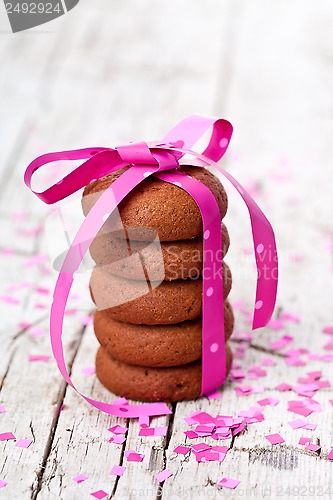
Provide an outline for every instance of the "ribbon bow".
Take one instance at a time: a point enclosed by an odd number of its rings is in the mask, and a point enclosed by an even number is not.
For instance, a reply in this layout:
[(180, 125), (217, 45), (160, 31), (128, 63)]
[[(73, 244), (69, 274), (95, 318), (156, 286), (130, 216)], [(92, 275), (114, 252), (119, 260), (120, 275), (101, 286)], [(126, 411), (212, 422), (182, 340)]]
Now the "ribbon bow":
[[(196, 202), (201, 212), (203, 224), (203, 268), (206, 272), (213, 269), (214, 259), (206, 259), (207, 255), (221, 255), (221, 226), (219, 208), (215, 198), (207, 187), (197, 180), (179, 171), (179, 160), (186, 154), (200, 160), (205, 165), (214, 167), (236, 188), (247, 206), (250, 215), (258, 276), (252, 328), (264, 327), (270, 319), (275, 305), (277, 286), (277, 253), (274, 233), (270, 223), (250, 195), (229, 173), (216, 163), (225, 153), (232, 135), (232, 126), (227, 120), (191, 115), (180, 122), (165, 136), (162, 142), (138, 142), (111, 148), (89, 148), (44, 154), (37, 158), (27, 167), (24, 178), (26, 184), (44, 203), (51, 204), (63, 199), (84, 187), (91, 182), (126, 166), (131, 166), (106, 189), (91, 209), (78, 231), (67, 253), (58, 277), (53, 296), (50, 318), (50, 334), (53, 353), (63, 377), (84, 399), (97, 408), (109, 414), (125, 417), (151, 416), (170, 413), (169, 409), (163, 402), (144, 405), (119, 405), (100, 402), (83, 395), (75, 387), (68, 373), (64, 358), (62, 339), (63, 320), (69, 293), (73, 282), (73, 275), (82, 261), (92, 241), (104, 223), (105, 219), (131, 191), (145, 179), (152, 175), (162, 180), (176, 185), (187, 191)], [(224, 382), (226, 375), (226, 359), (224, 335), (223, 289), (222, 274), (213, 272), (203, 278), (202, 301), (202, 380), (201, 395), (207, 394)], [(61, 160), (86, 160), (59, 182), (42, 192), (34, 192), (31, 187), (31, 179), (34, 173), (45, 164)], [(212, 126), (212, 131), (208, 146), (201, 154), (190, 149)]]

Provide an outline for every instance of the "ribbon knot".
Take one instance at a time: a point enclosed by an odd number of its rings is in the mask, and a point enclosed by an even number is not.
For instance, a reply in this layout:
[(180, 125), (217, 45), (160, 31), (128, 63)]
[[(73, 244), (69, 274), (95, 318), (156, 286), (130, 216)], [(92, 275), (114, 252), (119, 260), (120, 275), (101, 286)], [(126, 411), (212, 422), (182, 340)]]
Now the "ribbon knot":
[(179, 168), (179, 163), (178, 159), (181, 155), (177, 152), (172, 150), (172, 148), (179, 147), (183, 144), (183, 140), (176, 143), (165, 144), (159, 143), (160, 144), (151, 143), (147, 144), (146, 142), (140, 141), (118, 146), (115, 148), (123, 162), (129, 165), (136, 166), (157, 165), (158, 167), (157, 172), (166, 171), (172, 169)]

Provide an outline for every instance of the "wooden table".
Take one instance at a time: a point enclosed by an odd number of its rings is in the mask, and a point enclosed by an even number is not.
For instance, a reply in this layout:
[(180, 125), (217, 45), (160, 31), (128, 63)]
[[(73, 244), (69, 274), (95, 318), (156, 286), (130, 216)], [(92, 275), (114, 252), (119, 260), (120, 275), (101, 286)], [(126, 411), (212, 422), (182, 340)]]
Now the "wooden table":
[[(142, 1), (83, 0), (67, 15), (28, 33), (9, 34), (3, 11), (0, 28), (1, 204), (0, 315), (1, 319), (0, 402), (7, 410), (0, 414), (0, 432), (13, 432), (16, 437), (34, 441), (27, 449), (16, 447), (13, 440), (1, 442), (0, 479), (9, 484), (0, 490), (0, 498), (37, 499), (83, 499), (101, 488), (114, 498), (194, 498), (209, 497), (281, 498), (312, 496), (333, 497), (332, 464), (327, 457), (332, 445), (332, 388), (321, 388), (313, 397), (323, 408), (306, 419), (318, 425), (316, 430), (293, 429), (287, 422), (299, 417), (287, 410), (287, 401), (298, 398), (294, 392), (280, 392), (274, 388), (282, 382), (296, 386), (298, 378), (313, 370), (323, 370), (323, 379), (332, 381), (332, 363), (319, 358), (331, 352), (322, 348), (330, 339), (321, 330), (332, 323), (332, 246), (333, 230), (332, 217), (333, 47), (333, 4), (329, 0), (249, 1), (240, 0)], [(233, 122), (235, 132), (224, 166), (253, 193), (275, 228), (280, 255), (280, 281), (276, 317), (288, 312), (300, 317), (300, 323), (286, 321), (282, 330), (267, 328), (254, 332), (252, 341), (246, 340), (244, 359), (236, 359), (246, 372), (251, 365), (261, 365), (264, 356), (275, 360), (266, 377), (226, 383), (220, 398), (173, 405), (173, 415), (154, 419), (153, 426), (168, 426), (167, 437), (138, 437), (138, 422), (127, 422), (129, 429), (124, 445), (110, 445), (108, 427), (124, 422), (101, 413), (86, 404), (62, 379), (52, 358), (47, 362), (28, 363), (28, 355), (51, 353), (48, 336), (48, 305), (56, 277), (49, 260), (42, 228), (50, 210), (26, 189), (22, 180), (26, 164), (43, 152), (95, 145), (113, 146), (130, 140), (157, 139), (178, 120), (194, 112), (222, 116)], [(197, 410), (234, 416), (266, 397), (279, 398), (279, 405), (264, 407), (265, 421), (249, 425), (239, 436), (219, 443), (230, 447), (224, 462), (197, 463), (194, 458), (173, 454), (174, 446), (202, 441), (187, 439), (183, 431), (189, 428), (182, 418)], [(65, 336), (66, 358), (73, 377), (82, 392), (97, 399), (112, 400), (93, 375), (84, 375), (81, 369), (93, 365), (97, 344), (90, 326), (81, 325), (92, 306), (79, 282), (79, 298), (71, 300), (72, 314), (66, 317)], [(227, 260), (235, 276), (231, 300), (244, 303), (248, 310), (253, 304), (254, 278), (249, 223), (246, 211), (236, 194), (228, 188), (230, 207), (226, 220), (232, 243)], [(251, 330), (245, 316), (236, 308), (236, 338), (231, 345), (238, 353)], [(283, 352), (290, 349), (306, 348), (319, 359), (303, 355), (306, 366), (288, 366)], [(264, 392), (237, 397), (234, 387), (242, 383), (264, 386)], [(215, 487), (223, 475), (242, 481), (234, 491)], [(131, 448), (146, 455), (142, 463), (126, 463), (123, 452)], [(286, 334), (295, 338), (284, 350), (273, 350), (270, 343)], [(322, 448), (317, 454), (298, 444), (300, 436), (308, 436)], [(162, 486), (156, 481), (154, 475), (165, 467), (174, 474)], [(108, 473), (113, 464), (128, 465), (124, 476), (118, 479)], [(264, 436), (280, 432), (286, 443), (272, 446)], [(78, 485), (71, 478), (82, 472), (90, 478)], [(32, 322), (30, 330), (21, 323)], [(49, 182), (56, 173), (50, 169)]]

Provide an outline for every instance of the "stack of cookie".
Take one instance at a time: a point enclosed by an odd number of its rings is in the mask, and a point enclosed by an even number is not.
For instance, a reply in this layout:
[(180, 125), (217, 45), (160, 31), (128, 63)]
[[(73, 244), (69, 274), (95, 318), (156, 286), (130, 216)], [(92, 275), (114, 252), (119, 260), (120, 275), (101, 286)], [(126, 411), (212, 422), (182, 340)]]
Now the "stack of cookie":
[[(90, 246), (90, 253), (96, 265), (92, 273), (90, 284), (91, 295), (97, 307), (94, 323), (95, 333), (101, 345), (96, 356), (96, 373), (102, 384), (114, 393), (142, 401), (177, 401), (196, 398), (200, 395), (201, 383), (201, 343), (202, 281), (202, 221), (200, 212), (195, 202), (187, 192), (172, 184), (150, 177), (128, 195), (119, 206), (119, 214), (110, 216)], [(227, 195), (219, 180), (207, 170), (199, 167), (187, 166), (180, 170), (197, 179), (208, 187), (214, 195), (218, 203), (222, 222), (227, 210)], [(83, 210), (86, 215), (100, 195), (125, 169), (91, 183), (85, 188), (82, 201)], [(228, 267), (223, 261), (224, 325), (226, 341), (232, 333), (234, 320), (232, 310), (227, 298), (231, 288), (232, 278)], [(226, 227), (222, 224), (223, 258), (229, 247), (229, 237)], [(227, 371), (231, 370), (232, 354), (226, 343)]]

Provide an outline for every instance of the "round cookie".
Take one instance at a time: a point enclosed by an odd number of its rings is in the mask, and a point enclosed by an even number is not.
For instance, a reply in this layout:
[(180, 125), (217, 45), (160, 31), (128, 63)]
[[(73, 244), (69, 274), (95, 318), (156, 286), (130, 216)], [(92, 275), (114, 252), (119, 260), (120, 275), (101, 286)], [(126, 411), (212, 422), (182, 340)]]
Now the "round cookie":
[[(95, 334), (102, 347), (106, 349), (113, 358), (126, 363), (142, 366), (159, 367), (165, 367), (181, 365), (193, 362), (201, 358), (202, 340), (202, 322), (201, 318), (172, 325), (134, 325), (113, 320), (108, 311), (96, 311), (94, 319), (94, 326)], [(228, 340), (232, 333), (234, 322), (233, 310), (227, 300), (224, 305), (224, 318), (225, 340)]]
[[(163, 368), (149, 368), (132, 365), (121, 362), (112, 358), (104, 348), (100, 347), (96, 356), (96, 374), (101, 383), (109, 390), (115, 394), (132, 399), (145, 402), (163, 401), (167, 402), (171, 402), (194, 399), (200, 397), (201, 387), (201, 361), (197, 361), (186, 365)], [(230, 370), (232, 361), (232, 353), (227, 343), (226, 345), (227, 374)]]
[[(103, 265), (102, 269), (96, 266), (93, 270), (90, 281), (90, 290), (92, 298), (96, 305), (98, 310), (107, 310), (114, 319), (128, 323), (152, 325), (163, 324), (172, 324), (201, 317), (202, 301), (202, 278), (170, 281), (154, 282), (128, 280), (108, 273)], [(231, 289), (232, 279), (229, 267), (223, 261), (223, 295), (225, 301)], [(159, 285), (154, 288), (154, 284)]]
[[(129, 241), (122, 238), (115, 238), (110, 234), (103, 234), (95, 238), (90, 246), (90, 254), (94, 261), (99, 265), (108, 265), (111, 273), (125, 278), (137, 280), (144, 279), (147, 275), (150, 281), (159, 280), (165, 280), (169, 281), (173, 280), (199, 276), (202, 271), (202, 255), (203, 247), (202, 238), (196, 238), (188, 240), (182, 240), (171, 242), (149, 242), (134, 240)], [(223, 246), (221, 255), (216, 257), (221, 261), (223, 259), (229, 247), (230, 243), (229, 235), (226, 227), (222, 222), (222, 238)]]
[[(157, 233), (161, 241), (173, 241), (194, 238), (202, 235), (202, 219), (200, 211), (195, 201), (186, 191), (179, 187), (154, 177), (149, 177), (140, 183), (119, 205), (119, 213), (114, 211), (105, 224), (104, 232), (108, 226), (110, 231), (119, 230), (122, 234), (124, 229), (131, 231), (130, 239), (153, 241)], [(205, 168), (192, 166), (183, 166), (178, 170), (198, 180), (207, 186), (214, 195), (219, 207), (221, 219), (226, 215), (228, 202), (227, 195), (219, 179)], [(127, 167), (90, 183), (84, 190), (82, 201), (83, 212), (86, 215), (100, 196), (128, 167)]]

